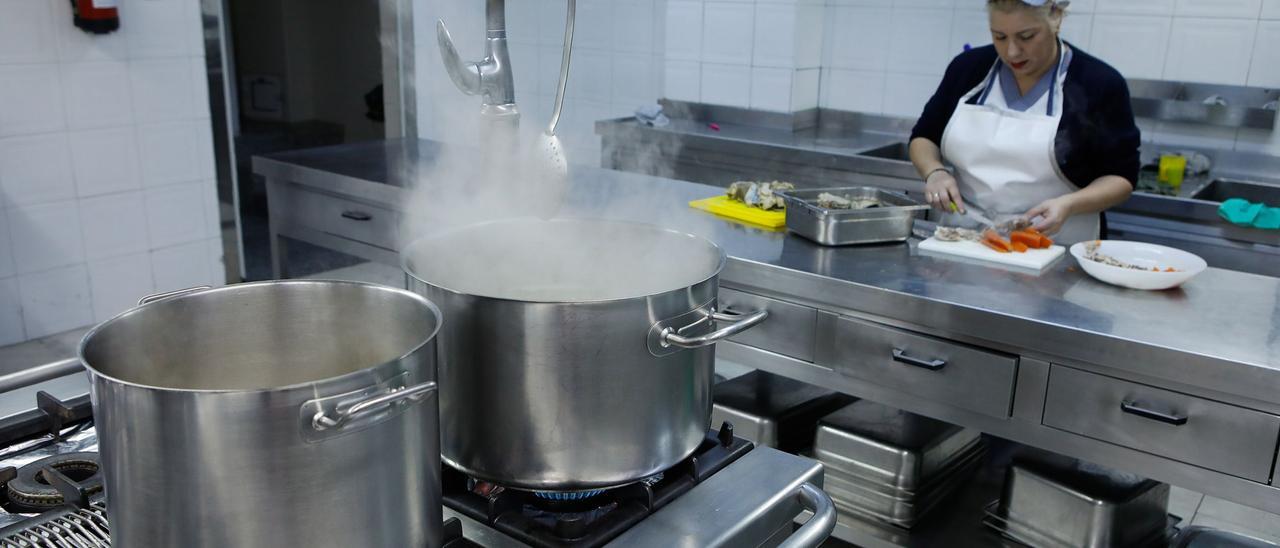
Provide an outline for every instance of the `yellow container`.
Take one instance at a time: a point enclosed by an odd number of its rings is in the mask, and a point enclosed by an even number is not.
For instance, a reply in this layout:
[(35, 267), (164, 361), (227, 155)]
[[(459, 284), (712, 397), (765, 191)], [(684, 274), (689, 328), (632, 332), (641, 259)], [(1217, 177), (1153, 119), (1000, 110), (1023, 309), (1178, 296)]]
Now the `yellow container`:
[(1186, 157), (1179, 155), (1162, 155), (1159, 160), (1158, 173), (1158, 181), (1176, 189), (1180, 188), (1184, 178), (1187, 162)]

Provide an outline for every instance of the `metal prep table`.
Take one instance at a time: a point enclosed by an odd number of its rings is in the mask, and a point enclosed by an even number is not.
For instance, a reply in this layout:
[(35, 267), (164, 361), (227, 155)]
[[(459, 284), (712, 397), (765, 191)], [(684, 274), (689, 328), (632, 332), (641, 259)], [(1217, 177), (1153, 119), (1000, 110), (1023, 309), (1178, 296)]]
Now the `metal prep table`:
[[(589, 214), (607, 207), (613, 217), (654, 222), (704, 235), (722, 246), (732, 258), (721, 278), (722, 300), (740, 307), (766, 306), (773, 314), (767, 323), (720, 347), (719, 357), (1063, 454), (1078, 457), (1273, 512), (1280, 512), (1280, 484), (1276, 484), (1280, 413), (1280, 279), (1210, 268), (1181, 290), (1140, 293), (1104, 285), (1078, 271), (1067, 258), (1039, 276), (922, 254), (912, 244), (825, 248), (785, 233), (752, 228), (689, 209), (686, 202), (720, 193), (718, 188), (643, 175), (575, 166), (569, 211)], [(421, 141), (346, 145), (255, 158), (255, 171), (268, 180), (274, 239), (296, 238), (395, 265), (400, 208), (408, 184), (398, 168), (430, 161), (438, 145)], [(929, 361), (946, 365), (933, 371), (894, 360), (894, 353)], [(1145, 416), (1122, 411), (1122, 405), (1148, 412)]]

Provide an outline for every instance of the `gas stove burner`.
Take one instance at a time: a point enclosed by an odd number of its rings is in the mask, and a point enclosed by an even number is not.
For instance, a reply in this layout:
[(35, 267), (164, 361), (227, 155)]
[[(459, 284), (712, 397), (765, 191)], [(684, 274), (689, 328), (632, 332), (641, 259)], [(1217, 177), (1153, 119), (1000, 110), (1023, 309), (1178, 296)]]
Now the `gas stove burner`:
[(603, 493), (606, 489), (589, 489), (591, 490), (571, 491), (533, 491), (534, 496), (542, 499), (556, 501), (572, 501), (583, 500), (594, 497)]
[[(76, 498), (83, 498), (103, 491), (103, 482), (97, 453), (87, 452), (56, 454), (18, 468), (16, 477), (7, 483), (7, 495), (14, 510), (21, 512), (41, 512), (69, 503), (80, 505), (88, 504), (83, 500), (67, 500), (65, 493), (76, 493)], [(57, 475), (51, 478), (50, 469)]]

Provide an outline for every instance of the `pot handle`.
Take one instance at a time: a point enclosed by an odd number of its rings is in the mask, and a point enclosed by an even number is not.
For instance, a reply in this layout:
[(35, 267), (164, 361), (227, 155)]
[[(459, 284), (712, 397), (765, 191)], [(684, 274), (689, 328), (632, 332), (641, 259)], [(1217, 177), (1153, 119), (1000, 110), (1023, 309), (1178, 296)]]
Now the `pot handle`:
[(327, 413), (323, 410), (317, 411), (312, 419), (312, 426), (315, 430), (322, 431), (338, 428), (355, 418), (384, 406), (390, 405), (406, 399), (415, 404), (425, 399), (426, 394), (436, 391), (438, 385), (434, 382), (426, 382), (415, 386), (395, 389), (357, 401), (344, 409), (336, 409), (331, 413)]
[(711, 314), (711, 318), (718, 322), (734, 322), (726, 326), (704, 335), (688, 337), (679, 334), (678, 330), (672, 327), (665, 327), (660, 333), (660, 342), (663, 348), (674, 346), (690, 349), (707, 346), (736, 335), (751, 328), (767, 319), (769, 315), (768, 310), (759, 310), (751, 313), (744, 314), (716, 312)]
[(830, 537), (836, 524), (836, 508), (829, 495), (811, 483), (806, 482), (798, 487), (795, 493), (796, 497), (803, 508), (813, 513), (812, 517), (789, 537), (780, 544), (778, 548), (816, 548)]
[(205, 285), (154, 294), (142, 297), (138, 302), (139, 306), (181, 295), (212, 289), (213, 286)]

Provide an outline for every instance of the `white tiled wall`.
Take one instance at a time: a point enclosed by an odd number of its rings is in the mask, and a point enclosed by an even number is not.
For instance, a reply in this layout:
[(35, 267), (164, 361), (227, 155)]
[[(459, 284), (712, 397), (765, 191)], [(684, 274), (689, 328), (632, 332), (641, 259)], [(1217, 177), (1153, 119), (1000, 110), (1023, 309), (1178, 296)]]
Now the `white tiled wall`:
[(0, 0), (0, 346), (106, 320), (148, 293), (223, 281), (213, 166), (213, 154), (197, 0), (133, 0), (121, 3), (122, 30), (105, 36), (90, 35), (74, 28), (68, 1)]
[[(1160, 79), (1280, 88), (1280, 0), (1075, 0), (1063, 25), (1063, 36), (1078, 47), (1110, 63), (1129, 78)], [(991, 43), (984, 2), (977, 0), (827, 0), (820, 103), (823, 107), (904, 116), (918, 116), (951, 58), (962, 51), (965, 45), (979, 46)], [(1163, 143), (1237, 148), (1280, 154), (1280, 135), (1266, 130), (1217, 130), (1156, 123), (1144, 135)]]

